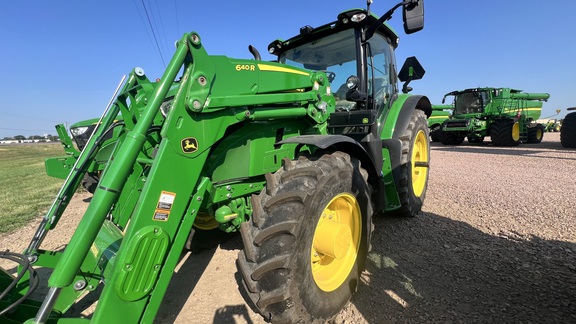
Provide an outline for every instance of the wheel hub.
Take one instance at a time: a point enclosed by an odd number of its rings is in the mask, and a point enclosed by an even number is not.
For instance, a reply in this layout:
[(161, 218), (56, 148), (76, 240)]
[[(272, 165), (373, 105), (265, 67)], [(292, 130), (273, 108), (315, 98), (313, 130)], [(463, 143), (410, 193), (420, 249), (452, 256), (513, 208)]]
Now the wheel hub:
[(429, 161), (428, 150), (428, 143), (424, 132), (421, 129), (416, 135), (413, 145), (412, 152), (412, 170), (411, 175), (413, 192), (416, 197), (420, 197), (424, 191), (427, 181), (427, 170)]
[(311, 250), (311, 263), (313, 279), (320, 289), (327, 292), (334, 291), (342, 285), (350, 273), (355, 263), (360, 245), (362, 236), (362, 216), (359, 205), (356, 199), (353, 195), (346, 193), (342, 193), (335, 196), (327, 205), (323, 210), (315, 230)]
[(323, 220), (323, 224), (317, 228), (316, 235), (318, 235), (318, 239), (314, 241), (313, 249), (317, 251), (317, 253), (323, 254), (335, 259), (342, 259), (346, 254), (352, 242), (352, 236), (350, 228), (348, 225), (336, 221), (328, 220)]

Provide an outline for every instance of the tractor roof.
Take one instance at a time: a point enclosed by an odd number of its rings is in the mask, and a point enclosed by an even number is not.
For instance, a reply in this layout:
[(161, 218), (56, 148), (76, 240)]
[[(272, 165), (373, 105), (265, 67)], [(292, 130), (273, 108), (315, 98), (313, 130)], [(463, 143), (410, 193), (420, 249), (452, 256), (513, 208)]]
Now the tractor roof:
[(523, 90), (507, 88), (484, 87), (483, 87), (478, 87), (480, 88), (471, 88), (462, 90), (458, 90), (450, 92), (444, 95), (445, 97), (448, 96), (452, 96), (464, 93), (475, 92), (489, 91), (496, 90), (500, 90), (509, 89), (510, 94), (511, 93), (519, 93), (523, 92)]
[[(377, 20), (380, 18), (372, 13), (369, 14), (365, 9), (350, 9), (339, 14), (336, 21), (314, 28), (308, 25), (300, 28), (300, 34), (287, 40), (278, 39), (272, 42), (268, 47), (270, 54), (279, 55), (285, 51), (317, 39), (323, 38), (341, 31), (349, 29), (359, 25), (367, 28), (377, 22)], [(397, 47), (399, 38), (396, 32), (386, 23), (382, 23), (376, 31), (391, 39), (392, 46)], [(364, 14), (365, 18), (355, 23), (353, 17), (360, 16)]]

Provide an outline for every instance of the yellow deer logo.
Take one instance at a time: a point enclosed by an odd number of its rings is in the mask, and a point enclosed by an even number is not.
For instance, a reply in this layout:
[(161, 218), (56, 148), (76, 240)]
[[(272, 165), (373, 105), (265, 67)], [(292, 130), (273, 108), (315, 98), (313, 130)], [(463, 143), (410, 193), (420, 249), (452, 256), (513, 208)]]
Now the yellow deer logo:
[(188, 137), (190, 138), (185, 138), (181, 140), (181, 145), (183, 152), (189, 154), (194, 152), (198, 150), (198, 143), (196, 139), (192, 137)]

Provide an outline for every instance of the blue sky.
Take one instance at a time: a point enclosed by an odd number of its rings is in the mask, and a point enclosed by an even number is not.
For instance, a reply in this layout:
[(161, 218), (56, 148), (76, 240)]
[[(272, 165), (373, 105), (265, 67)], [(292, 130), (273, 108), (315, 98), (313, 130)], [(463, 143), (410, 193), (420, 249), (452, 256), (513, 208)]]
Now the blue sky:
[[(173, 43), (185, 32), (197, 30), (208, 53), (241, 58), (252, 58), (246, 47), (251, 44), (258, 48), (265, 60), (273, 59), (267, 52), (267, 45), (276, 38), (286, 39), (298, 33), (300, 27), (307, 25), (315, 27), (334, 20), (339, 12), (354, 7), (365, 7), (364, 0), (336, 1), (233, 1), (134, 0), (128, 1), (3, 1), (0, 5), (0, 136), (55, 134), (54, 125), (100, 116), (122, 76), (137, 66), (143, 67), (150, 79), (160, 77), (174, 50)], [(576, 0), (547, 1), (533, 0), (497, 1), (425, 0), (425, 27), (421, 32), (410, 35), (403, 34), (400, 10), (389, 23), (398, 31), (401, 39), (397, 54), (398, 65), (407, 57), (416, 56), (426, 70), (424, 79), (411, 83), (415, 94), (425, 94), (435, 103), (439, 104), (444, 94), (453, 90), (480, 86), (511, 87), (530, 92), (549, 92), (552, 98), (544, 105), (542, 117), (553, 115), (556, 109), (563, 109), (558, 118), (566, 114), (566, 107), (576, 106), (576, 15)], [(371, 10), (382, 16), (395, 2), (388, 0), (375, 0)], [(158, 52), (143, 6), (145, 2), (162, 56)]]

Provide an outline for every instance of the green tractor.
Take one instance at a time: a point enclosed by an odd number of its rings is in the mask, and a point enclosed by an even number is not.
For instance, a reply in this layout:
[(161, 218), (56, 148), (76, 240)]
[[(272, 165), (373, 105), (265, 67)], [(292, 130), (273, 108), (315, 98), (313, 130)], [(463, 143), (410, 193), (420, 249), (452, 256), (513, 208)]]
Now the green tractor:
[(540, 119), (536, 121), (544, 126), (544, 131), (547, 132), (559, 132), (561, 128), (562, 123), (557, 119)]
[(452, 105), (432, 105), (432, 113), (428, 120), (428, 125), (430, 134), (430, 138), (432, 142), (440, 142), (440, 137), (441, 127), (444, 122), (450, 118), (451, 114), (450, 110), (454, 110)]
[[(99, 124), (100, 120), (96, 118), (78, 122), (70, 125), (70, 130), (71, 138), (63, 124), (56, 125), (56, 130), (65, 151), (66, 155), (64, 156), (46, 159), (45, 164), (47, 175), (55, 178), (66, 179), (83, 149), (84, 149), (94, 131)], [(107, 133), (104, 134), (99, 142), (98, 148), (95, 152), (94, 158), (83, 177), (81, 184), (86, 190), (93, 194), (96, 189), (100, 175), (113, 151), (117, 141), (121, 134), (123, 123), (116, 121)]]
[[(576, 112), (573, 112), (566, 115), (562, 122), (562, 125), (560, 131), (560, 135), (561, 145), (566, 148), (576, 148)], [(576, 110), (576, 107), (571, 107), (566, 109), (570, 111)]]
[(474, 88), (464, 90), (447, 93), (442, 100), (443, 104), (447, 96), (454, 96), (454, 109), (451, 118), (443, 123), (441, 130), (441, 142), (446, 145), (460, 145), (466, 137), (470, 143), (483, 143), (485, 136), (490, 136), (493, 146), (516, 146), (522, 143), (541, 143), (545, 126), (535, 121), (540, 117), (542, 106), (542, 101), (546, 101), (550, 95), (546, 93), (526, 93), (519, 90), (507, 88)]
[[(240, 233), (244, 245), (237, 262), (245, 292), (255, 309), (271, 322), (326, 322), (342, 309), (356, 289), (371, 245), (372, 215), (378, 213), (395, 213), (405, 216), (416, 216), (423, 206), (428, 180), (430, 151), (427, 118), (431, 113), (431, 104), (425, 96), (408, 94), (408, 82), (421, 78), (424, 71), (413, 56), (396, 74), (395, 51), (399, 36), (385, 23), (396, 9), (402, 7), (405, 33), (413, 33), (423, 28), (423, 1), (402, 1), (379, 18), (368, 10), (354, 9), (340, 13), (334, 21), (316, 28), (304, 26), (294, 38), (273, 41), (267, 50), (278, 57), (275, 62), (263, 61), (256, 49), (249, 47), (255, 59), (238, 59), (207, 54), (199, 33), (184, 33), (162, 78), (152, 83), (141, 68), (135, 68), (121, 84), (101, 118), (83, 125), (96, 125), (81, 151), (76, 151), (70, 138), (64, 139), (68, 155), (47, 163), (49, 173), (59, 175), (68, 171), (63, 187), (22, 254), (5, 251), (2, 256), (20, 264), (17, 276), (1, 271), (0, 323), (153, 323), (182, 252), (202, 232)], [(40, 245), (56, 226), (86, 173), (98, 174), (97, 184), (86, 211), (64, 251), (44, 250)], [(69, 310), (86, 293), (97, 294), (98, 302), (91, 319), (71, 317)], [(46, 283), (41, 281), (36, 270), (41, 267), (52, 271)], [(34, 289), (47, 284), (47, 294), (37, 301)], [(403, 93), (398, 92), (398, 79), (404, 82)], [(79, 131), (73, 136), (78, 143)]]
[(547, 132), (559, 132), (561, 128), (562, 123), (561, 120), (554, 118), (550, 118), (557, 115), (561, 112), (561, 109), (557, 109), (555, 114), (550, 116), (539, 119), (535, 122), (542, 124), (544, 127), (544, 131)]

